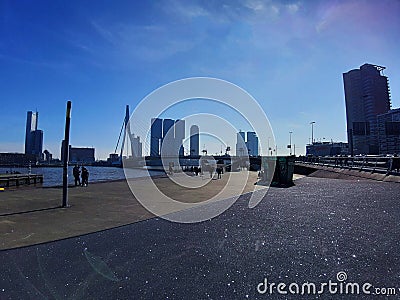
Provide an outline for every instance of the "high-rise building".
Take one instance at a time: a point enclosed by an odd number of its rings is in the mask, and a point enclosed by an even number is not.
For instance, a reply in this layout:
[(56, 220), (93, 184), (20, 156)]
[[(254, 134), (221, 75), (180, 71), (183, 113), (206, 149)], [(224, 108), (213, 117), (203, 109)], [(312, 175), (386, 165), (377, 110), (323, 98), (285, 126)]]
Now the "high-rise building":
[(151, 128), (150, 149), (150, 156), (155, 157), (160, 156), (160, 144), (162, 137), (162, 119), (156, 118), (152, 118), (151, 121)]
[(140, 142), (140, 137), (138, 136), (135, 137), (134, 133), (133, 135), (132, 133), (130, 137), (131, 145), (131, 149), (132, 157), (135, 158), (142, 157), (142, 142)]
[(25, 154), (31, 154), (32, 150), (32, 146), (33, 144), (31, 132), (37, 130), (37, 119), (38, 113), (36, 112), (28, 111), (27, 114), (26, 126), (25, 145)]
[(172, 133), (172, 137), (174, 137), (174, 127), (173, 129), (172, 126), (173, 127), (175, 123), (175, 121), (171, 119), (163, 119), (163, 137), (165, 137), (170, 129), (171, 129), (172, 127)]
[(175, 123), (175, 141), (176, 149), (179, 149), (179, 156), (183, 156), (184, 155), (184, 151), (183, 142), (185, 138), (185, 120), (176, 120)]
[(36, 131), (32, 131), (31, 133), (33, 144), (32, 154), (36, 155), (39, 159), (43, 159), (43, 131), (41, 130), (34, 130)]
[(199, 127), (196, 125), (192, 125), (190, 128), (190, 155), (193, 156), (199, 156)]
[(167, 156), (177, 156), (175, 155), (183, 156), (184, 154), (183, 142), (185, 138), (185, 121), (183, 120), (162, 119), (154, 118), (150, 121), (152, 122), (151, 126), (150, 151), (150, 156), (155, 157), (162, 155)]
[(247, 132), (247, 141), (246, 143), (248, 151), (248, 155), (251, 156), (258, 156), (259, 150), (259, 142), (255, 132)]
[(390, 92), (387, 77), (382, 74), (385, 67), (368, 64), (364, 64), (358, 69), (351, 70), (343, 74), (344, 87), (346, 107), (347, 131), (349, 145), (351, 154), (379, 154), (379, 149), (378, 132), (376, 120), (377, 115), (385, 113), (389, 111), (391, 106), (390, 99)]
[(37, 129), (38, 125), (38, 112), (27, 111), (27, 116), (26, 126), (25, 145), (25, 154), (34, 154), (37, 158), (42, 159), (43, 157), (43, 131)]
[(245, 140), (245, 132), (240, 131), (240, 132), (237, 133), (236, 153), (236, 156), (247, 156), (248, 154), (247, 146)]
[(174, 154), (175, 138), (175, 121), (171, 119), (163, 119), (163, 132), (161, 149), (160, 149), (163, 156), (173, 156)]

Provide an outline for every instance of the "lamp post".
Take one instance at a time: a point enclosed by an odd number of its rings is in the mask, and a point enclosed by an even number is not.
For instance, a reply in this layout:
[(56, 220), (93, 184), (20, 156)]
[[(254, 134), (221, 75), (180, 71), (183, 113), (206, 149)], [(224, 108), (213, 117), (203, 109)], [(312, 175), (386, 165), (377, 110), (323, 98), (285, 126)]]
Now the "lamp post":
[(62, 207), (68, 207), (68, 172), (69, 150), (69, 146), (70, 130), (71, 108), (71, 101), (67, 101), (66, 118), (65, 126), (64, 145), (63, 150), (62, 148), (63, 154), (63, 190)]
[(315, 143), (314, 142), (314, 138), (313, 136), (314, 132), (313, 130), (314, 124), (317, 122), (313, 121), (311, 123), (310, 121), (311, 127), (311, 144)]
[(292, 150), (291, 137), (293, 132), (291, 130), (289, 133), (289, 139), (290, 137), (289, 142), (290, 156), (292, 155)]

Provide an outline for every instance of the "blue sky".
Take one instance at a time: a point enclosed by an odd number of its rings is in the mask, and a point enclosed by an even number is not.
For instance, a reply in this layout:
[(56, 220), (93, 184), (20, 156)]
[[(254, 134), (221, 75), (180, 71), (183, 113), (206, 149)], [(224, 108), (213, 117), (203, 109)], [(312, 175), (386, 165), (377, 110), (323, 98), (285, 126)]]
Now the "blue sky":
[(393, 107), (400, 107), (400, 1), (258, 1), (254, 0), (242, 1), (13, 1), (1, 0), (0, 5), (0, 152), (23, 152), (26, 111), (38, 109), (39, 113), (39, 128), (44, 131), (44, 147), (58, 157), (63, 136), (66, 100), (72, 100), (71, 144), (75, 146), (92, 146), (96, 148), (96, 158), (105, 158), (114, 150), (124, 115), (125, 104), (133, 106), (155, 89), (174, 80), (196, 76), (208, 76), (224, 79), (242, 87), (257, 99), (271, 122), (280, 154), (288, 153), (285, 146), (289, 141), (289, 131), (294, 131), (292, 136), (298, 154), (303, 153), (310, 136), (310, 121), (315, 121), (315, 139), (346, 141), (345, 115), (342, 74), (367, 62), (386, 66), (385, 74), (389, 77)]

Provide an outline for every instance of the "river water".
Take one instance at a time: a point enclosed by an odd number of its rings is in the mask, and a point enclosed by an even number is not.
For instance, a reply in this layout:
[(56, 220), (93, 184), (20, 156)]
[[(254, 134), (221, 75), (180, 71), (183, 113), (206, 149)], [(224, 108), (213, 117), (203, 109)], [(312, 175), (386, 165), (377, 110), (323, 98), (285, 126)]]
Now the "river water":
[[(108, 167), (86, 166), (89, 172), (89, 182), (97, 182), (114, 180), (125, 179), (124, 169), (120, 168)], [(48, 187), (54, 186), (58, 186), (62, 185), (62, 181), (63, 167), (47, 167), (43, 168), (31, 168), (31, 174), (42, 174), (44, 179), (43, 186)], [(128, 178), (136, 178), (149, 176), (149, 172), (152, 175), (158, 175), (163, 174), (163, 172), (157, 171), (148, 171), (144, 169), (128, 169), (126, 170)], [(0, 167), (0, 174), (3, 174), (13, 172), (19, 172), (25, 174), (29, 173), (29, 168), (10, 168)], [(74, 178), (72, 172), (73, 167), (69, 165), (68, 170), (68, 184), (74, 184)]]

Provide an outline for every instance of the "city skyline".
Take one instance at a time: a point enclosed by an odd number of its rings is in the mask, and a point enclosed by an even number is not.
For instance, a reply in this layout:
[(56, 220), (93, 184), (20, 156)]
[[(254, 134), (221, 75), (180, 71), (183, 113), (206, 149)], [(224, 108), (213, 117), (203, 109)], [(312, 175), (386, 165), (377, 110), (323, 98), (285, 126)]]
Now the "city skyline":
[[(25, 111), (36, 110), (41, 112), (41, 128), (44, 132), (43, 148), (57, 155), (64, 131), (65, 105), (67, 100), (72, 100), (71, 144), (96, 148), (96, 159), (106, 159), (115, 147), (123, 115), (123, 108), (127, 103), (134, 108), (143, 98), (157, 88), (174, 80), (195, 76), (210, 76), (230, 81), (242, 87), (258, 100), (271, 122), (280, 154), (288, 154), (289, 132), (293, 132), (292, 143), (296, 145), (296, 154), (303, 154), (310, 137), (310, 122), (315, 121), (315, 140), (347, 141), (344, 92), (342, 74), (366, 63), (384, 65), (391, 89), (393, 109), (400, 106), (400, 60), (397, 54), (399, 46), (400, 4), (396, 1), (317, 1), (313, 2), (291, 1), (257, 1), (204, 3), (196, 1), (177, 1), (146, 3), (120, 2), (114, 5), (82, 3), (73, 1), (61, 5), (53, 2), (23, 3), (4, 1), (1, 5), (0, 31), (4, 37), (0, 47), (0, 70), (3, 80), (0, 84), (0, 96), (5, 106), (1, 111), (0, 152), (24, 152)], [(182, 116), (170, 115), (174, 120)], [(252, 128), (242, 127), (245, 132)]]

